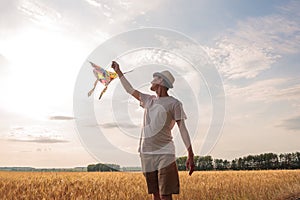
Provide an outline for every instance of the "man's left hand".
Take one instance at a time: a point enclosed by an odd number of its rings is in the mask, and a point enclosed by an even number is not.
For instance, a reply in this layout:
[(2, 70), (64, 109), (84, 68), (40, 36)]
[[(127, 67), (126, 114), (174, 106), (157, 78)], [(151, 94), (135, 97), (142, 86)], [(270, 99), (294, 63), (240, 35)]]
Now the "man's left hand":
[(193, 156), (188, 156), (186, 163), (186, 167), (189, 171), (189, 175), (191, 176), (195, 169), (194, 158)]

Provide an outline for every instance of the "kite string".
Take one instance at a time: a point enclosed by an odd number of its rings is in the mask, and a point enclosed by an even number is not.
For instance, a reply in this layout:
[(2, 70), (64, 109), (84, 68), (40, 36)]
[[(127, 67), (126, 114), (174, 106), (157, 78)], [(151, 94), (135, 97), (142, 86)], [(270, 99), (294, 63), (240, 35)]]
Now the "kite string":
[(131, 70), (123, 73), (124, 74), (130, 73), (134, 71), (134, 69)]

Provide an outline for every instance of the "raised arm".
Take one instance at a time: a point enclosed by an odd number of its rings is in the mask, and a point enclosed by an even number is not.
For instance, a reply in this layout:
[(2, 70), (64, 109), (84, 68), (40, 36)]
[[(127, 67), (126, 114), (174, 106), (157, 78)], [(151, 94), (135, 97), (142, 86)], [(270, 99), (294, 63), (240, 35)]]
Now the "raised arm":
[(188, 131), (186, 127), (184, 119), (181, 119), (176, 121), (179, 128), (180, 133), (183, 141), (186, 147), (188, 152), (188, 156), (186, 164), (186, 167), (189, 171), (189, 175), (192, 175), (193, 172), (195, 167), (194, 162), (194, 155), (190, 138)]
[(113, 61), (111, 66), (118, 75), (122, 85), (126, 91), (126, 92), (130, 94), (135, 98), (140, 101), (140, 92), (137, 90), (135, 90), (126, 78), (123, 73), (120, 69), (119, 64), (117, 62)]

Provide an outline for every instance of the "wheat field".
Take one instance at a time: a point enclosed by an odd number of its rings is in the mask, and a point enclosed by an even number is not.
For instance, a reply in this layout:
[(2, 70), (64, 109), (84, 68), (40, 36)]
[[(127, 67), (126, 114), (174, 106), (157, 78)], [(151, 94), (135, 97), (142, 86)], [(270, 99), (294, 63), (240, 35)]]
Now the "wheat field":
[[(121, 199), (122, 200), (138, 200), (151, 199), (151, 195), (147, 195), (145, 181), (142, 173), (118, 172), (0, 172), (0, 199), (15, 199), (19, 200), (24, 199), (55, 199), (59, 200), (64, 199), (86, 199), (113, 200)], [(278, 170), (274, 171), (223, 171), (195, 172), (191, 177), (185, 172), (180, 172), (180, 178), (181, 190), (179, 195), (174, 195), (172, 199), (191, 200), (205, 199), (210, 200), (222, 200), (247, 199), (251, 200), (278, 199), (300, 199), (300, 170)]]

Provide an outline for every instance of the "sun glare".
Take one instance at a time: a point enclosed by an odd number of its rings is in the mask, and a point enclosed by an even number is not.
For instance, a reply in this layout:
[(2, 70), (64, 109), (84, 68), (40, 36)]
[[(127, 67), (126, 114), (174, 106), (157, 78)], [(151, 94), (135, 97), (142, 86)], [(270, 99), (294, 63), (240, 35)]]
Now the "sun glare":
[(11, 69), (4, 87), (4, 97), (2, 100), (7, 110), (11, 112), (15, 112), (29, 116), (36, 117), (40, 117), (45, 115), (47, 111), (51, 110), (59, 104), (69, 102), (70, 107), (72, 107), (71, 98), (72, 100), (72, 91), (77, 72), (82, 62), (83, 58), (79, 51), (74, 49), (74, 43), (67, 37), (57, 33), (32, 28), (25, 30), (14, 37), (9, 38), (6, 43), (5, 51), (5, 55), (11, 63)]

